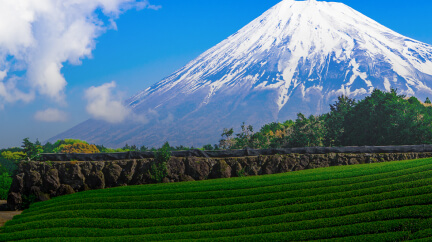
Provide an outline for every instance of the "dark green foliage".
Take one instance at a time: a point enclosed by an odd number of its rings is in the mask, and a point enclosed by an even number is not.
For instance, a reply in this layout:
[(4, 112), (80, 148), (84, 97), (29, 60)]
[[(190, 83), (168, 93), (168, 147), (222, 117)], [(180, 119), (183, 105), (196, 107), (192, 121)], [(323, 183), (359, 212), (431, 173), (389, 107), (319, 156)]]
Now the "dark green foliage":
[(400, 144), (402, 140), (407, 133), (408, 129), (407, 125), (409, 125), (408, 120), (402, 120), (409, 117), (409, 115), (401, 115), (401, 112), (405, 111), (409, 102), (403, 99), (403, 96), (398, 96), (394, 90), (388, 94), (377, 89), (373, 91), (372, 95), (359, 102), (347, 116), (345, 120), (344, 145), (350, 144), (353, 145), (378, 145), (386, 143), (388, 145), (393, 145)]
[(3, 169), (0, 165), (0, 200), (6, 200), (7, 198), (8, 192), (12, 182), (12, 178), (10, 177), (9, 173), (7, 173), (5, 169)]
[(288, 147), (300, 147), (319, 146), (323, 146), (324, 139), (326, 130), (324, 119), (320, 116), (315, 116), (311, 115), (308, 119), (303, 114), (299, 113), (297, 119), (292, 127), (292, 132), (288, 140)]
[(424, 103), (427, 104), (432, 104), (431, 99), (430, 101), (429, 97), (427, 97)]
[(135, 145), (133, 145), (131, 146), (126, 143), (124, 147), (121, 148), (121, 150), (125, 151), (123, 152), (130, 151), (139, 151), (139, 148)]
[(271, 133), (270, 132), (276, 133), (278, 130), (282, 130), (285, 126), (283, 124), (275, 122), (269, 124), (267, 124), (262, 127), (260, 131), (263, 135), (267, 135)]
[(33, 194), (31, 194), (27, 196), (23, 194), (22, 197), (22, 207), (23, 209), (27, 209), (31, 206), (30, 205), (34, 204), (36, 200), (36, 196)]
[(396, 89), (386, 92), (376, 89), (366, 98), (357, 102), (345, 96), (340, 96), (335, 104), (330, 105), (330, 112), (319, 116), (312, 115), (307, 118), (302, 113), (298, 113), (296, 121), (289, 120), (284, 123), (271, 123), (263, 126), (259, 132), (253, 133), (253, 127), (242, 125), (242, 131), (235, 138), (231, 138), (234, 129), (225, 129), (223, 134), (226, 138), (221, 141), (221, 147), (228, 149), (242, 149), (247, 147), (258, 149), (288, 147), (333, 146), (361, 146), (368, 145), (372, 146), (432, 144), (432, 106), (423, 104), (415, 97), (407, 98), (403, 95), (398, 95)]
[(272, 144), (279, 144), (282, 142), (274, 140), (279, 138), (274, 137), (270, 137), (268, 134), (267, 136), (260, 132), (256, 132), (252, 137), (252, 139), (249, 147), (252, 148), (256, 149), (261, 148), (280, 148), (278, 147), (272, 146)]
[[(3, 157), (2, 153), (4, 152), (8, 152), (8, 151), (13, 153), (18, 152), (22, 151), (21, 150), (20, 148), (11, 148), (7, 149), (1, 149), (0, 152), (0, 164), (1, 170), (5, 171), (10, 174), (14, 174), (18, 167), (16, 161), (7, 159), (8, 158)], [(0, 175), (2, 172), (3, 171), (0, 171)]]
[(349, 114), (356, 103), (354, 99), (351, 99), (345, 96), (340, 96), (335, 104), (330, 105), (330, 112), (326, 115), (324, 115), (324, 121), (326, 125), (326, 130), (327, 132), (325, 138), (324, 136), (326, 146), (341, 146), (343, 142), (344, 130), (345, 126), (344, 125), (346, 116)]
[[(96, 148), (102, 153), (107, 153), (106, 150), (107, 152), (107, 148), (103, 145), (96, 145)], [(50, 153), (52, 152), (47, 152)]]
[(43, 146), (43, 153), (54, 153), (54, 148), (55, 148), (53, 144), (49, 142), (48, 142), (44, 145)]
[(346, 116), (344, 124), (345, 133), (344, 131), (342, 145), (349, 146), (356, 145), (360, 146), (367, 145), (402, 145), (427, 144), (432, 142), (432, 109), (424, 106), (413, 96), (406, 101), (405, 96), (397, 94), (396, 89), (389, 92), (383, 92), (377, 89), (370, 96), (358, 102)]
[(163, 146), (155, 152), (155, 160), (160, 163), (167, 162), (168, 162), (171, 157), (170, 146), (168, 142), (165, 142)]
[(160, 183), (167, 175), (167, 162), (170, 160), (171, 156), (170, 146), (168, 142), (165, 142), (165, 144), (153, 154), (155, 154), (155, 160), (152, 164), (149, 171), (149, 174), (152, 180), (153, 180)]
[(206, 144), (208, 145), (204, 145), (203, 148), (205, 150), (210, 151), (214, 149), (212, 145), (210, 144)]
[(126, 150), (130, 150), (130, 146), (126, 143), (124, 147), (121, 149)]
[(237, 176), (240, 177), (245, 177), (246, 176), (246, 172), (244, 167), (243, 169), (242, 169), (238, 171), (237, 172)]
[(328, 168), (265, 176), (210, 180), (199, 182), (191, 182), (121, 187), (112, 189), (89, 191), (56, 198), (45, 202), (35, 203), (21, 215), (17, 216), (0, 231), (0, 241), (11, 241), (23, 239), (33, 239), (38, 241), (72, 240), (76, 241), (119, 240), (135, 241), (166, 240), (187, 240), (198, 239), (224, 241), (248, 240), (297, 241), (337, 239), (344, 240), (398, 241), (413, 239), (430, 239), (432, 235), (432, 211), (431, 207), (432, 195), (432, 159)]
[(36, 140), (34, 144), (36, 147), (41, 146), (43, 145), (41, 143), (38, 139), (37, 137)]
[(158, 183), (162, 182), (163, 178), (165, 178), (167, 175), (167, 166), (166, 162), (153, 162), (150, 168), (149, 173), (150, 177), (153, 181)]
[(0, 164), (0, 175), (4, 173), (7, 173), (9, 171), (1, 165), (1, 162)]
[(29, 138), (25, 138), (22, 143), (23, 143), (21, 147), (23, 148), (23, 152), (27, 155), (27, 159), (30, 160), (37, 160), (38, 158), (38, 154), (40, 154), (43, 150), (42, 146), (41, 146), (39, 141), (37, 139), (37, 144), (35, 144), (30, 141), (29, 142)]

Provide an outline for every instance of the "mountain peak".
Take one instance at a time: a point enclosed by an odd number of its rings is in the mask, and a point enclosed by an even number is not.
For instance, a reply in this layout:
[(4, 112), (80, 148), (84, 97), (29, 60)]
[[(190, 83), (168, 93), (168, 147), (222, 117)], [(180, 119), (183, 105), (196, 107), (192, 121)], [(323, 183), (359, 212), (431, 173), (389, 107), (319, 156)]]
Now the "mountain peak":
[(217, 141), (223, 128), (238, 127), (243, 122), (259, 127), (266, 123), (294, 118), (297, 113), (312, 114), (319, 114), (328, 110), (329, 105), (341, 95), (345, 95), (359, 99), (370, 93), (374, 88), (388, 90), (392, 87), (407, 95), (415, 95), (422, 99), (432, 94), (432, 46), (420, 42), (401, 35), (389, 29), (342, 3), (328, 2), (284, 0), (220, 43), (204, 53), (173, 74), (129, 99), (127, 103), (135, 112), (145, 116), (150, 121), (146, 124), (132, 122), (126, 125), (110, 126), (99, 121), (91, 120), (55, 138), (81, 138), (93, 143), (101, 143), (113, 146), (120, 146), (125, 144), (150, 145), (157, 146), (168, 140), (174, 145), (192, 145), (197, 146)]

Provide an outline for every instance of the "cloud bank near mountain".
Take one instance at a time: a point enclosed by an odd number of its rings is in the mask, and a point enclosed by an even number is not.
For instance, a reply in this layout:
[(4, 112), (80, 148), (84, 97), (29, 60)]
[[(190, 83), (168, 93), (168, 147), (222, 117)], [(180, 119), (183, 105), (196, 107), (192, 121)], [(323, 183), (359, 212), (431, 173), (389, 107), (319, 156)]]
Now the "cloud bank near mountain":
[(48, 97), (56, 103), (65, 103), (65, 90), (67, 82), (61, 72), (64, 63), (79, 65), (83, 59), (91, 57), (92, 51), (96, 45), (95, 39), (103, 34), (107, 29), (116, 28), (115, 21), (122, 13), (132, 8), (141, 9), (147, 8), (156, 10), (160, 7), (152, 5), (146, 0), (142, 1), (130, 0), (1, 0), (0, 4), (0, 107), (6, 104), (19, 101), (30, 102), (40, 95)]
[(38, 111), (34, 116), (34, 119), (38, 121), (45, 122), (63, 122), (67, 121), (68, 117), (68, 114), (65, 112), (58, 109), (50, 108), (47, 109)]
[(88, 103), (86, 110), (93, 118), (106, 121), (110, 123), (120, 123), (124, 121), (131, 113), (130, 109), (127, 108), (123, 105), (121, 97), (113, 95), (112, 90), (116, 88), (116, 84), (114, 81), (110, 83), (107, 83), (97, 87), (93, 86), (86, 90), (85, 97), (87, 99)]

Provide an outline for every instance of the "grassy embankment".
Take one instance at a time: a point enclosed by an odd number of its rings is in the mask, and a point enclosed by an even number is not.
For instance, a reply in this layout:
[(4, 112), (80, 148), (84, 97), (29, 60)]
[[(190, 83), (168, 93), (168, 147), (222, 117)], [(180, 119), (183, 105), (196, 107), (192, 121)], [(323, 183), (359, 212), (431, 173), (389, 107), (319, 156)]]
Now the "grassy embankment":
[(428, 241), (432, 240), (432, 158), (419, 160), (327, 168), (272, 175), (178, 183), (122, 187), (110, 189), (89, 191), (56, 198), (49, 201), (34, 204), (27, 210), (10, 221), (0, 230), (0, 241), (26, 240), (31, 241), (54, 241), (59, 240), (98, 241), (102, 239), (110, 241), (189, 240), (193, 239), (226, 241), (241, 240), (353, 240), (396, 241), (414, 239)]

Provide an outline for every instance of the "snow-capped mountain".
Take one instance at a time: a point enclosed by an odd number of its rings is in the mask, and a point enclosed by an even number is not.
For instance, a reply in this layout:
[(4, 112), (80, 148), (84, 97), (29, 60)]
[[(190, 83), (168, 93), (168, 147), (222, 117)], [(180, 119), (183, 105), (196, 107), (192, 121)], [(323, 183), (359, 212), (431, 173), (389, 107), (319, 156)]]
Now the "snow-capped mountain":
[(393, 87), (408, 95), (414, 95), (422, 99), (432, 94), (432, 46), (401, 35), (385, 27), (342, 3), (329, 2), (284, 0), (269, 10), (240, 30), (183, 67), (175, 73), (129, 99), (127, 103), (137, 114), (144, 115), (149, 122), (144, 123), (132, 120), (126, 124), (114, 125), (94, 120), (89, 120), (54, 138), (77, 138), (109, 146), (120, 146), (126, 143), (130, 144), (158, 146), (166, 140), (175, 145), (200, 145), (217, 142), (224, 127), (239, 127), (242, 122), (253, 125), (257, 129), (265, 123), (284, 120), (295, 117), (298, 112), (306, 114), (319, 114), (329, 110), (328, 106), (339, 96), (343, 94), (358, 99), (363, 97), (376, 88), (387, 90)]

